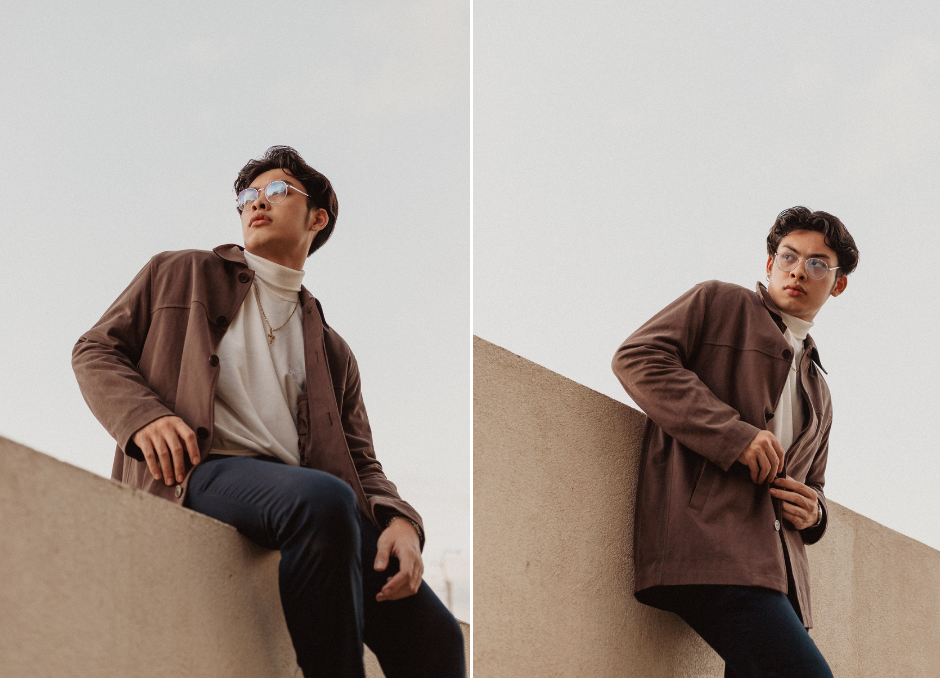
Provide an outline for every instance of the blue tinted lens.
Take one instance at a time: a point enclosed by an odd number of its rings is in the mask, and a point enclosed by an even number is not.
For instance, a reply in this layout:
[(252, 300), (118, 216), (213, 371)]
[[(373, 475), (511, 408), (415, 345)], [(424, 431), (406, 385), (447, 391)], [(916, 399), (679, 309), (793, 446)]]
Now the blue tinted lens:
[(241, 190), (236, 199), (237, 208), (240, 212), (244, 209), (245, 205), (257, 199), (258, 195), (258, 191), (253, 188)]
[(265, 190), (265, 194), (269, 201), (273, 203), (280, 203), (286, 196), (288, 185), (283, 181), (276, 181), (269, 183)]
[(806, 263), (807, 274), (814, 279), (822, 279), (828, 272), (828, 265), (820, 259), (809, 259)]

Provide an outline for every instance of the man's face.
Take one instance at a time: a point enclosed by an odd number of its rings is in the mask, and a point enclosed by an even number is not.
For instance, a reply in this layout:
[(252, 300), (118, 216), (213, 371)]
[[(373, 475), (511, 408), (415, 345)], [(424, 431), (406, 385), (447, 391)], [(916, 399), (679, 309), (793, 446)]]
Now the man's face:
[(843, 276), (837, 278), (838, 271), (830, 270), (821, 280), (815, 280), (807, 275), (805, 259), (814, 258), (822, 260), (831, 268), (838, 266), (837, 256), (834, 250), (827, 246), (823, 234), (815, 231), (797, 230), (782, 238), (777, 251), (778, 255), (786, 253), (801, 259), (790, 272), (781, 270), (772, 255), (767, 260), (767, 272), (769, 276), (768, 292), (779, 310), (807, 321), (812, 321), (828, 298), (840, 295), (847, 285), (847, 278)]
[[(317, 232), (326, 226), (328, 219), (326, 211), (322, 209), (307, 210), (307, 197), (298, 191), (307, 192), (301, 183), (285, 170), (274, 169), (263, 173), (254, 179), (248, 187), (257, 189), (259, 193), (258, 199), (246, 205), (241, 214), (241, 221), (245, 247), (248, 252), (296, 270), (302, 269), (310, 246)], [(264, 194), (265, 188), (270, 182), (284, 180), (290, 187), (284, 200), (273, 205)]]

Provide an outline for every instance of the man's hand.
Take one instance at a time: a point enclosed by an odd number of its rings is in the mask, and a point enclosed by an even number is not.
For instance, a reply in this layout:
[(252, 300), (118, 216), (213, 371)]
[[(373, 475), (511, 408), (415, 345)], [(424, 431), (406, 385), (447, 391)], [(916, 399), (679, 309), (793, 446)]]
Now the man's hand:
[(420, 586), (423, 573), (423, 564), (421, 556), (419, 536), (411, 522), (403, 517), (393, 520), (381, 534), (377, 544), (377, 554), (374, 564), (374, 570), (381, 572), (387, 568), (390, 555), (397, 557), (400, 564), (399, 572), (388, 580), (376, 597), (376, 601), (395, 600), (415, 594)]
[(783, 469), (784, 451), (774, 435), (768, 431), (759, 431), (736, 461), (749, 467), (752, 482), (759, 484), (770, 481)]
[(783, 516), (799, 531), (815, 525), (819, 517), (818, 497), (815, 491), (806, 485), (787, 476), (786, 478), (777, 478), (774, 483), (777, 487), (770, 488), (771, 494), (782, 501)]
[(185, 475), (185, 467), (184, 446), (194, 466), (198, 464), (200, 460), (196, 436), (190, 427), (179, 417), (168, 415), (154, 421), (139, 430), (133, 435), (132, 440), (142, 451), (147, 465), (155, 480), (165, 479), (166, 485), (173, 485), (174, 469), (177, 482), (183, 482)]

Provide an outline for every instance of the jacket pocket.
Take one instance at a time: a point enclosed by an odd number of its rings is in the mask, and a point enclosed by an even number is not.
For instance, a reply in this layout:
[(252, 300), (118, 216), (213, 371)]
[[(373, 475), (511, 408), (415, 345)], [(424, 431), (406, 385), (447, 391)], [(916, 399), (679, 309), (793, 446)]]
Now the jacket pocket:
[(689, 504), (689, 509), (698, 512), (702, 510), (711, 491), (715, 478), (716, 474), (719, 470), (714, 464), (704, 459), (704, 462), (690, 499)]

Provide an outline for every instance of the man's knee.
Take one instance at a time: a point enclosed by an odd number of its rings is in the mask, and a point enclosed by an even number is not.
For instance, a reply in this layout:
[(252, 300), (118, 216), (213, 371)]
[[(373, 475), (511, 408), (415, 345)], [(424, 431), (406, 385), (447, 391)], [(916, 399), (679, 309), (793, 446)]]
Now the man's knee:
[(441, 632), (444, 645), (453, 653), (462, 656), (464, 647), (464, 638), (463, 631), (459, 623), (453, 615), (449, 615), (442, 627)]
[(292, 523), (296, 520), (298, 528), (302, 524), (306, 530), (312, 531), (332, 542), (358, 546), (360, 526), (360, 513), (355, 492), (348, 484), (336, 477), (322, 472), (318, 472), (317, 477), (307, 478), (307, 482), (298, 483), (294, 494)]

